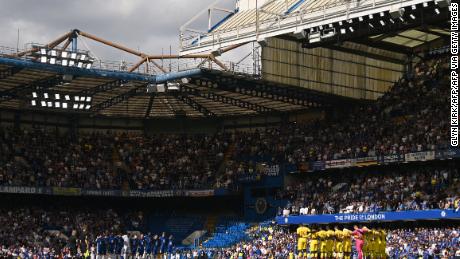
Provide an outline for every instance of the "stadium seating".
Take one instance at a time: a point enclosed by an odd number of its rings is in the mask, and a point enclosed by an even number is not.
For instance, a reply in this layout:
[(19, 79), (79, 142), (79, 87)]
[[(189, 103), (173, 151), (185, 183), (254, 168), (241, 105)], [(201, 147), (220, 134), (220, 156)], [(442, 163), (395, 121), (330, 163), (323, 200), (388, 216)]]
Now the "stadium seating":
[(245, 233), (249, 226), (248, 224), (240, 222), (230, 222), (226, 225), (218, 225), (214, 234), (208, 240), (203, 243), (203, 247), (210, 248), (218, 248), (229, 247), (235, 244), (240, 241), (248, 239), (247, 233)]
[[(132, 190), (176, 190), (227, 187), (236, 185), (236, 177), (254, 172), (257, 164), (267, 162), (292, 165), (300, 171), (302, 163), (328, 160), (391, 155), (402, 156), (409, 152), (438, 151), (448, 148), (448, 108), (445, 104), (449, 94), (447, 66), (449, 60), (441, 53), (436, 53), (419, 63), (376, 102), (321, 121), (287, 124), (259, 131), (188, 135), (166, 134), (150, 135), (138, 134), (94, 133), (75, 136), (57, 133), (38, 128), (16, 131), (11, 128), (0, 128), (0, 186), (15, 186), (122, 190), (126, 188)], [(311, 214), (350, 213), (409, 210), (439, 209), (460, 210), (458, 161), (437, 165), (401, 166), (397, 169), (376, 169), (366, 172), (362, 169), (354, 169), (340, 175), (324, 173), (318, 176), (308, 175), (285, 189), (278, 196), (291, 201), (287, 209), (293, 214)], [(96, 238), (112, 233), (146, 233), (150, 231), (173, 233), (176, 244), (195, 230), (203, 230), (205, 221), (205, 216), (144, 215), (139, 212), (123, 212), (105, 209), (83, 209), (79, 206), (69, 207), (41, 208), (12, 204), (7, 208), (0, 208), (0, 257), (19, 253), (25, 249), (31, 254), (39, 254), (46, 250), (58, 255), (69, 247), (67, 240), (75, 230), (80, 240), (86, 240), (94, 246)], [(222, 218), (203, 245), (209, 251), (219, 251), (224, 259), (243, 251), (249, 255), (255, 253), (284, 259), (296, 250), (296, 235), (283, 228), (266, 223), (253, 227), (238, 219)], [(437, 228), (388, 230), (389, 255), (393, 258), (423, 253), (455, 253), (459, 251), (458, 228), (437, 230)], [(405, 241), (410, 249), (402, 250), (397, 246)], [(435, 240), (428, 240), (430, 236), (441, 236)], [(224, 174), (217, 174), (221, 167)], [(89, 248), (80, 243), (81, 248)]]

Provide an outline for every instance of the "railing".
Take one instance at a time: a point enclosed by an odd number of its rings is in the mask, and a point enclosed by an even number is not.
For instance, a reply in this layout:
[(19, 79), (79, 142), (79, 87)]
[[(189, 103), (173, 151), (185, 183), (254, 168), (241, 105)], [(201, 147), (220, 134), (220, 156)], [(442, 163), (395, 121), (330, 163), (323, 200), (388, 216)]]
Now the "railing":
[[(259, 35), (297, 26), (308, 24), (333, 17), (344, 16), (348, 19), (350, 13), (362, 10), (366, 10), (382, 6), (389, 6), (400, 3), (409, 2), (402, 0), (369, 0), (365, 1), (354, 0), (350, 1), (345, 1), (335, 2), (330, 4), (309, 9), (301, 9), (285, 15), (273, 16), (267, 19), (259, 21)], [(220, 31), (218, 27), (214, 32), (203, 34), (193, 34), (187, 35), (181, 34), (180, 38), (181, 42), (182, 50), (198, 48), (203, 45), (207, 45), (218, 46), (221, 42), (235, 40), (250, 36), (255, 36), (257, 24), (256, 22), (252, 22)]]
[[(187, 58), (177, 58), (173, 59), (156, 60), (158, 65), (164, 68), (167, 73), (184, 71), (200, 67), (201, 68), (206, 68), (216, 70), (221, 70), (223, 69), (211, 61), (211, 66), (209, 66), (209, 62), (202, 62), (205, 60), (200, 58), (195, 59)], [(121, 61), (106, 60), (96, 59), (91, 67), (94, 69), (98, 69), (110, 71), (123, 71), (125, 72), (136, 63), (121, 60)], [(258, 69), (251, 65), (247, 64), (238, 64), (228, 61), (221, 61), (228, 68), (228, 72), (251, 75), (259, 75)], [(163, 74), (165, 73), (151, 63), (145, 63), (132, 72), (143, 74), (154, 75)], [(0, 46), (0, 57), (16, 58), (13, 56), (23, 51), (26, 51), (30, 49), (18, 49), (4, 46)], [(26, 55), (18, 58), (18, 59), (33, 60), (35, 59), (33, 55)]]

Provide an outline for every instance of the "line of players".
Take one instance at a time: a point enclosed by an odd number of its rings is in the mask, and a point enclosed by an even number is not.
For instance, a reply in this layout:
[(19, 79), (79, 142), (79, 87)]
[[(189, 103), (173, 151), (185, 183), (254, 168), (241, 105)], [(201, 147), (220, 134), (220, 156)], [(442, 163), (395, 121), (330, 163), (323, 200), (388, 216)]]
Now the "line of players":
[(85, 258), (108, 259), (115, 259), (122, 258), (126, 259), (131, 258), (155, 258), (165, 253), (172, 253), (174, 247), (173, 244), (173, 239), (172, 235), (168, 238), (164, 232), (161, 236), (148, 234), (130, 235), (132, 236), (124, 235), (100, 235), (95, 239), (96, 246), (85, 254)]
[(297, 236), (298, 244), (297, 248), (298, 254), (298, 258), (343, 258), (347, 259), (352, 258), (386, 258), (386, 254), (385, 250), (386, 246), (386, 238), (387, 234), (385, 230), (379, 229), (371, 230), (365, 227), (361, 228), (354, 226), (354, 230), (345, 229), (340, 229), (336, 227), (333, 229), (327, 226), (325, 229), (303, 226), (297, 228)]

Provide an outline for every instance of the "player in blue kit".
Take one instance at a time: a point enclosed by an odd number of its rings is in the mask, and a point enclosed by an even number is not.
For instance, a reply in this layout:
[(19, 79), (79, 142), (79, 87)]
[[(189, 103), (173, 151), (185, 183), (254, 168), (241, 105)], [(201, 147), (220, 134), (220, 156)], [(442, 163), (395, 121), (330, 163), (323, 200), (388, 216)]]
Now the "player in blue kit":
[(116, 259), (120, 259), (121, 257), (122, 252), (124, 244), (124, 241), (121, 235), (117, 235), (116, 237), (115, 235), (115, 257)]
[(154, 257), (158, 254), (159, 243), (158, 236), (159, 235), (154, 235), (153, 240), (152, 238), (153, 250), (152, 248), (153, 252), (152, 250)]
[(130, 243), (131, 251), (131, 255), (134, 259), (135, 258), (137, 250), (138, 242), (137, 236), (135, 235), (130, 239), (131, 245)]
[(142, 258), (142, 255), (143, 257), (145, 251), (144, 236), (142, 234), (138, 237), (137, 244), (137, 256), (138, 258)]
[(96, 253), (97, 251), (96, 259), (105, 259), (106, 253), (106, 248), (107, 250), (106, 243), (106, 238), (101, 235), (99, 235), (96, 239)]
[(152, 244), (151, 235), (149, 232), (148, 234), (144, 236), (144, 243), (145, 249), (144, 258), (151, 258), (152, 250)]
[(173, 249), (173, 237), (174, 236), (170, 235), (168, 241), (167, 247), (167, 251), (170, 255), (172, 253)]
[(113, 234), (109, 234), (107, 237), (107, 249), (108, 257), (111, 258), (114, 256), (115, 252), (115, 241), (116, 243), (115, 236)]
[(163, 232), (160, 238), (160, 252), (158, 253), (163, 254), (165, 252), (165, 248), (166, 242), (165, 232)]

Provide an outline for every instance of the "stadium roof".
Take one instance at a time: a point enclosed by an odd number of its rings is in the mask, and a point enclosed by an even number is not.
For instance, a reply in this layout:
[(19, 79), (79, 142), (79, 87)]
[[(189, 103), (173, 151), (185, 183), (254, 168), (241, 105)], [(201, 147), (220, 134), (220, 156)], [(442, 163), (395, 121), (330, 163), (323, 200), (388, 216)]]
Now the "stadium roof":
[[(226, 65), (217, 59), (220, 54), (240, 46), (236, 44), (205, 54), (197, 54), (162, 56), (142, 53), (78, 30), (74, 30), (43, 46), (34, 46), (28, 50), (13, 54), (0, 52), (0, 109), (35, 110), (45, 109), (60, 112), (82, 112), (97, 116), (109, 116), (147, 118), (180, 116), (199, 117), (210, 117), (257, 114), (271, 114), (312, 109), (352, 101), (346, 98), (330, 95), (303, 88), (276, 84), (225, 71), (202, 69), (207, 62), (211, 68), (213, 63), (222, 70), (226, 70)], [(412, 19), (410, 23), (404, 22), (371, 30), (360, 26), (370, 20), (352, 23), (357, 28), (356, 33), (341, 35), (339, 39), (331, 38), (320, 42), (312, 43), (291, 33), (275, 36), (303, 43), (305, 48), (324, 47), (405, 65), (408, 56), (417, 54), (420, 50), (432, 47), (450, 37), (446, 8), (439, 14), (422, 7), (416, 7), (422, 14), (429, 13), (428, 15), (417, 15), (413, 20), (407, 12), (402, 20)], [(73, 39), (82, 36), (138, 56), (140, 61), (123, 71), (98, 68), (84, 69), (73, 67), (39, 63), (37, 52), (42, 48), (65, 50), (72, 44), (72, 50), (76, 50)], [(90, 97), (90, 104), (76, 110), (62, 108), (62, 102), (58, 107), (43, 95), (52, 95), (57, 94), (75, 97)], [(197, 64), (191, 69), (170, 71), (154, 61), (162, 58), (193, 59)], [(286, 1), (269, 1), (264, 8), (273, 12), (281, 12), (285, 9), (279, 4)], [(141, 67), (150, 65), (157, 69), (152, 73), (135, 73)], [(288, 1), (289, 4), (296, 5), (298, 1)], [(300, 4), (314, 4), (311, 0)], [(386, 14), (385, 21), (389, 22), (390, 17)], [(168, 87), (167, 82), (175, 84)], [(187, 81), (178, 81), (185, 77)]]
[[(91, 108), (87, 110), (77, 110), (58, 108), (53, 106), (51, 110), (57, 112), (85, 112), (91, 115), (144, 118), (167, 117), (182, 115), (193, 117), (206, 117), (240, 115), (253, 114), (276, 113), (322, 107), (339, 102), (347, 102), (346, 98), (335, 97), (304, 89), (293, 87), (281, 86), (244, 76), (240, 76), (222, 71), (212, 70), (201, 70), (183, 71), (188, 74), (189, 81), (180, 83), (177, 88), (166, 90), (157, 87), (157, 83), (149, 81), (152, 76), (132, 73), (133, 79), (129, 79), (124, 73), (117, 73), (109, 71), (100, 71), (100, 74), (78, 69), (69, 72), (60, 68), (54, 71), (49, 67), (57, 67), (49, 65), (24, 66), (24, 62), (8, 63), (8, 58), (0, 57), (0, 108), (18, 110), (50, 110), (51, 107), (40, 105), (40, 101), (49, 102), (43, 96), (46, 92), (49, 96), (60, 93), (61, 99), (66, 95), (84, 97), (91, 96)], [(37, 103), (32, 107), (33, 94), (38, 95)], [(153, 88), (153, 92), (147, 93), (147, 87)]]

